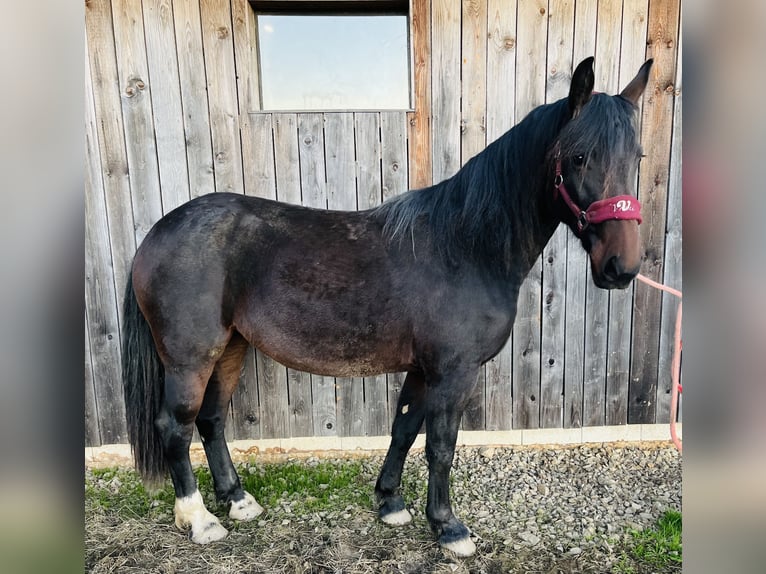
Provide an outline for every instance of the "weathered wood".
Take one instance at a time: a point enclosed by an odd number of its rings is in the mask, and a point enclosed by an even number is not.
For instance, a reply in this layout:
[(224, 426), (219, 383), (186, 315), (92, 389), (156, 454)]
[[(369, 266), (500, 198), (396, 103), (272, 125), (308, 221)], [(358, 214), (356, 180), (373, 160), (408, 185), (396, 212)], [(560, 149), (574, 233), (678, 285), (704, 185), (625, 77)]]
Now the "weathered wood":
[[(681, 220), (680, 209), (681, 124), (680, 59), (675, 80), (672, 72), (677, 56), (679, 0), (572, 1), (514, 0), (413, 0), (411, 7), (413, 111), (325, 114), (269, 114), (260, 112), (255, 13), (247, 0), (172, 1), (166, 0), (92, 0), (86, 3), (87, 77), (91, 99), (86, 101), (86, 215), (86, 439), (89, 444), (120, 441), (120, 431), (119, 338), (121, 301), (136, 244), (161, 214), (189, 196), (225, 189), (323, 208), (332, 207), (365, 209), (389, 197), (449, 177), (487, 142), (494, 141), (536, 105), (565, 95), (573, 64), (595, 54), (596, 89), (613, 92), (626, 84), (647, 56), (657, 58), (643, 112), (642, 142), (648, 157), (642, 161), (639, 186), (644, 215), (641, 233), (649, 257), (641, 272), (680, 287)], [(514, 339), (486, 366), (484, 379), (464, 420), (464, 428), (497, 429), (665, 421), (669, 407), (669, 366), (676, 300), (643, 287), (609, 294), (592, 285), (587, 256), (573, 234), (558, 230), (522, 290)], [(401, 374), (368, 378), (350, 385), (292, 370), (250, 350), (226, 425), (227, 435), (245, 439), (282, 436), (387, 434), (403, 378)], [(569, 29), (574, 11), (574, 39)]]
[[(399, 112), (381, 112), (380, 116), (381, 130), (381, 189), (383, 201), (407, 191), (408, 187), (408, 172), (412, 178), (413, 169), (407, 169), (413, 157), (411, 151), (408, 157), (408, 117)], [(384, 434), (388, 434), (395, 415), (398, 398), (404, 379), (404, 375), (400, 373), (386, 375), (388, 421)], [(427, 163), (430, 167), (430, 156)]]
[[(513, 330), (512, 386), (513, 390), (513, 428), (538, 428), (540, 421), (540, 385), (541, 285), (542, 263), (539, 257), (522, 285), (519, 294), (517, 315)], [(547, 3), (540, 0), (518, 0), (517, 78), (516, 85), (516, 122), (520, 121), (535, 107), (545, 102), (545, 72), (547, 25)]]
[(84, 438), (86, 446), (98, 446), (102, 444), (101, 441), (98, 422), (98, 410), (95, 397), (95, 385), (92, 362), (88, 327), (89, 323), (86, 311), (84, 323), (85, 346), (84, 361)]
[[(462, 4), (461, 87), (461, 165), (465, 165), (468, 160), (486, 147), (486, 138), (485, 119), (486, 115), (487, 49), (487, 0), (463, 0)], [(486, 373), (482, 366), (474, 391), (466, 406), (462, 421), (462, 428), (466, 430), (476, 430), (483, 429), (485, 425)]]
[(174, 1), (173, 8), (180, 89), (181, 93), (190, 196), (195, 197), (215, 191), (213, 158), (202, 37), (199, 2)]
[[(123, 124), (110, 3), (105, 0), (86, 3), (85, 14), (88, 64), (86, 71), (89, 75), (95, 111), (99, 165), (105, 195), (109, 242), (111, 250), (112, 268), (116, 293), (123, 294), (127, 283), (132, 258), (136, 248), (124, 126)], [(107, 275), (98, 279), (106, 282), (111, 281)], [(121, 319), (121, 309), (117, 311)], [(96, 372), (96, 381), (100, 375)]]
[[(586, 311), (585, 307), (586, 293), (586, 283), (589, 279), (588, 273), (589, 259), (579, 240), (572, 232), (567, 235), (567, 277), (565, 323), (565, 357), (563, 426), (569, 429), (583, 426), (583, 384), (584, 378)], [(573, 56), (573, 66), (595, 53), (598, 0), (578, 0), (575, 5), (575, 22)]]
[[(644, 100), (642, 126), (642, 140), (646, 156), (642, 162), (639, 179), (639, 195), (644, 221), (639, 228), (646, 258), (640, 272), (654, 280), (662, 280), (669, 169), (668, 165), (671, 143), (680, 2), (676, 0), (650, 2), (648, 21), (648, 36), (649, 56), (655, 59)], [(629, 423), (656, 423), (656, 402), (660, 324), (662, 295), (660, 291), (641, 283), (635, 287), (634, 312), (634, 330), (632, 340), (632, 355), (628, 418)]]
[(166, 213), (189, 200), (189, 180), (186, 156), (178, 61), (176, 55), (176, 41), (171, 0), (143, 0), (143, 12), (147, 57), (159, 172), (163, 212)]
[[(380, 204), (382, 199), (382, 176), (381, 172), (382, 162), (380, 117), (379, 113), (355, 113), (355, 137), (357, 200), (359, 210), (369, 209)], [(388, 433), (389, 427), (386, 375), (364, 377), (364, 434), (371, 436), (380, 436)], [(397, 114), (400, 118), (403, 114)], [(375, 281), (374, 276), (370, 280)]]
[(460, 0), (432, 0), (432, 133), (432, 156), (433, 182), (439, 182), (455, 174), (460, 169), (460, 65), (461, 17)]
[(214, 163), (214, 174), (216, 191), (244, 193), (242, 161), (239, 125), (239, 108), (237, 98), (236, 74), (232, 33), (232, 21), (229, 0), (200, 0), (200, 11), (202, 30), (204, 56)]
[[(667, 215), (666, 222), (663, 284), (682, 291), (682, 94), (682, 52), (683, 26), (679, 23), (679, 32), (673, 112), (673, 129), (672, 133), (668, 185)], [(662, 298), (662, 313), (660, 323), (660, 341), (658, 363), (657, 405), (656, 422), (661, 423), (669, 422), (670, 415), (672, 362), (676, 315), (680, 300), (671, 294), (663, 293)], [(680, 421), (681, 409), (681, 402), (679, 402), (678, 416)]]
[(125, 138), (130, 179), (136, 241), (138, 245), (154, 224), (163, 215), (151, 100), (145, 38), (140, 0), (125, 0), (114, 5), (112, 13), (114, 24), (118, 74), (120, 85)]
[(246, 354), (244, 363), (240, 373), (239, 382), (232, 398), (233, 434), (236, 439), (249, 439), (256, 440), (261, 438), (261, 413), (258, 394), (259, 388), (255, 381), (261, 381), (257, 369), (256, 352), (250, 348)]
[[(303, 206), (327, 209), (327, 190), (325, 178), (324, 139), (324, 119), (322, 114), (314, 113), (298, 114), (298, 136), (301, 183)], [(313, 404), (313, 436), (338, 436), (337, 421), (335, 378), (313, 375), (311, 377)]]
[(111, 258), (103, 180), (99, 168), (101, 161), (97, 137), (97, 121), (89, 71), (86, 67), (85, 104), (85, 135), (86, 151), (85, 190), (85, 298), (88, 321), (87, 326), (90, 358), (96, 383), (94, 390), (94, 403), (96, 407), (100, 441), (107, 444), (125, 442), (127, 438), (121, 378), (120, 332), (117, 310), (118, 300), (112, 277)]
[[(240, 114), (244, 115), (261, 110), (260, 91), (259, 85), (260, 79), (257, 52), (257, 25), (255, 13), (248, 0), (231, 0), (232, 19), (234, 39), (235, 62), (237, 70), (237, 78), (238, 96), (240, 107)], [(245, 169), (247, 169), (247, 156), (245, 156)]]
[(289, 404), (287, 396), (288, 383), (287, 374), (285, 367), (277, 363), (256, 349), (256, 364), (258, 379), (261, 435), (262, 438), (277, 438), (289, 436), (290, 429), (289, 422)]
[[(273, 114), (273, 154), (276, 167), (276, 188), (278, 193), (277, 200), (298, 205), (302, 204), (299, 161), (297, 116), (293, 114)], [(312, 436), (313, 430), (311, 375), (305, 372), (287, 368), (287, 376), (289, 399), (290, 427), (290, 436)], [(258, 114), (259, 118), (271, 119), (272, 115)], [(275, 362), (270, 368), (280, 368)]]
[[(596, 287), (592, 280), (590, 266), (588, 266), (588, 276), (586, 283), (585, 328), (584, 378), (583, 391), (583, 426), (596, 426), (605, 424), (606, 400), (606, 366), (608, 354), (607, 347), (610, 327), (609, 306), (610, 295), (608, 291)], [(597, 40), (595, 46), (595, 54), (596, 90), (615, 94), (619, 88), (619, 53), (621, 37), (622, 4), (613, 2), (599, 2), (597, 16)]]
[[(515, 94), (516, 2), (504, 0), (488, 0), (487, 65), (486, 90), (487, 94), (486, 111), (486, 140), (489, 144), (507, 131), (514, 125)], [(512, 428), (511, 365), (512, 341), (510, 339), (497, 356), (487, 363), (485, 371), (486, 380), (485, 385), (486, 401), (485, 424), (486, 430), (507, 430)]]
[[(357, 205), (354, 137), (354, 116), (350, 113), (327, 113), (325, 117), (325, 153), (328, 199), (328, 208), (338, 210), (357, 210)], [(365, 422), (364, 395), (364, 386), (362, 378), (338, 377), (336, 381), (337, 387), (337, 413), (339, 432), (342, 436), (359, 436), (364, 434)]]
[[(609, 325), (607, 345), (606, 392), (605, 407), (605, 424), (610, 425), (627, 424), (627, 401), (630, 367), (630, 338), (632, 327), (632, 301), (634, 288), (632, 284), (628, 289), (610, 292), (609, 311)], [(648, 0), (624, 0), (623, 19), (619, 67), (619, 89), (623, 88), (633, 77), (645, 60), (647, 14)]]
[(409, 129), (408, 139), (409, 149), (410, 187), (417, 189), (431, 185), (433, 176), (432, 172), (431, 117), (432, 102), (431, 97), (431, 0), (412, 0), (410, 18), (411, 26), (411, 42), (413, 70), (412, 75), (413, 81), (414, 111), (407, 114)]
[[(560, 225), (544, 249), (542, 259), (542, 293), (543, 297), (542, 312), (540, 385), (540, 427), (545, 428), (559, 428), (563, 426), (565, 345), (565, 316), (567, 256), (567, 236), (570, 232), (566, 226)], [(551, 103), (567, 96), (571, 79), (574, 26), (574, 2), (569, 0), (555, 3), (550, 9), (548, 22), (546, 102)]]

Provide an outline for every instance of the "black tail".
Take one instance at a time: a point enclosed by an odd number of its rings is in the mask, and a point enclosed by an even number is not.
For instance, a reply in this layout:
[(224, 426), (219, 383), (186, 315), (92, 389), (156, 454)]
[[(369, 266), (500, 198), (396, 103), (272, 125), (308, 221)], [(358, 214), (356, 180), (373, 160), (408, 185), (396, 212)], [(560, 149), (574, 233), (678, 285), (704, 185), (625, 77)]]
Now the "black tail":
[(138, 305), (133, 288), (131, 278), (129, 277), (125, 293), (124, 301), (122, 347), (122, 374), (128, 434), (133, 453), (136, 468), (147, 486), (156, 486), (164, 479), (167, 469), (163, 453), (161, 441), (154, 424), (162, 404), (164, 383), (164, 368), (157, 353), (149, 326)]

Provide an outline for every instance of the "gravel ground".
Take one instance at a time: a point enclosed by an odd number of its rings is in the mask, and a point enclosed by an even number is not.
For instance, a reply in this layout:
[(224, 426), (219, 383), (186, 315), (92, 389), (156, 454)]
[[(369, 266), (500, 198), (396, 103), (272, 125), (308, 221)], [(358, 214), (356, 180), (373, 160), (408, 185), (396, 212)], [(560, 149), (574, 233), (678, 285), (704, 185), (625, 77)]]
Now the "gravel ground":
[[(86, 571), (97, 573), (112, 572), (527, 572), (531, 573), (680, 572), (680, 566), (657, 570), (637, 563), (628, 568), (625, 561), (631, 538), (629, 531), (652, 527), (665, 510), (681, 510), (681, 457), (671, 445), (657, 444), (560, 447), (458, 448), (452, 474), (452, 491), (454, 512), (471, 529), (478, 548), (475, 556), (461, 560), (438, 547), (429, 531), (424, 513), (427, 473), (423, 451), (410, 453), (402, 481), (407, 503), (415, 519), (410, 525), (394, 529), (378, 522), (373, 509), (349, 506), (298, 516), (292, 511), (290, 499), (269, 511), (255, 524), (231, 524), (223, 507), (208, 506), (232, 532), (225, 540), (202, 548), (191, 543), (172, 524), (172, 510), (151, 519), (125, 520), (86, 505)], [(383, 459), (380, 453), (363, 458), (362, 471), (371, 491)], [(317, 459), (307, 457), (305, 464), (312, 464)], [(92, 473), (86, 473), (86, 480), (94, 480)]]

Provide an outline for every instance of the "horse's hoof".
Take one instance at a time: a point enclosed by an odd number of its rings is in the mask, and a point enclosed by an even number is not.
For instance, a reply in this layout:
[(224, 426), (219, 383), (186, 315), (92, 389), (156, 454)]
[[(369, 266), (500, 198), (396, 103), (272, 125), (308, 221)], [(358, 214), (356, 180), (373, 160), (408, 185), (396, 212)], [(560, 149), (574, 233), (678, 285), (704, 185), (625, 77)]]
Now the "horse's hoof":
[(472, 556), (476, 550), (476, 545), (467, 535), (465, 538), (448, 542), (442, 542), (440, 539), (440, 545), (446, 549), (461, 557), (465, 557)]
[(228, 532), (217, 520), (208, 522), (197, 528), (193, 527), (190, 533), (190, 539), (197, 544), (206, 544), (220, 540), (227, 536)]
[(412, 517), (405, 507), (403, 498), (398, 494), (393, 496), (379, 498), (382, 502), (378, 511), (379, 516), (382, 522), (392, 526), (399, 526), (407, 524), (412, 521)]
[(229, 517), (234, 520), (244, 521), (248, 521), (252, 520), (263, 513), (264, 509), (249, 492), (244, 492), (244, 497), (240, 500), (231, 502), (231, 507), (229, 513)]
[(381, 513), (380, 517), (381, 521), (389, 525), (394, 526), (401, 526), (409, 523), (412, 521), (412, 517), (410, 513), (405, 509), (393, 512), (383, 515)]

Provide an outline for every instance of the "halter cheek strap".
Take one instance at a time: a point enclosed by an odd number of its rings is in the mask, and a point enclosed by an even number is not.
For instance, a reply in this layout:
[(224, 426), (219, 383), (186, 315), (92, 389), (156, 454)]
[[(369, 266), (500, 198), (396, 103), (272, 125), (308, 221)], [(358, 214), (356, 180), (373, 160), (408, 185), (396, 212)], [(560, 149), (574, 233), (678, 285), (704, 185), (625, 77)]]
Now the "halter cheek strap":
[(609, 220), (636, 220), (639, 224), (643, 223), (640, 211), (640, 203), (635, 197), (628, 195), (621, 195), (593, 202), (586, 210), (582, 210), (572, 199), (565, 187), (562, 172), (561, 160), (557, 158), (554, 186), (554, 199), (560, 194), (566, 204), (575, 216), (577, 220), (578, 234), (592, 224), (597, 224)]

